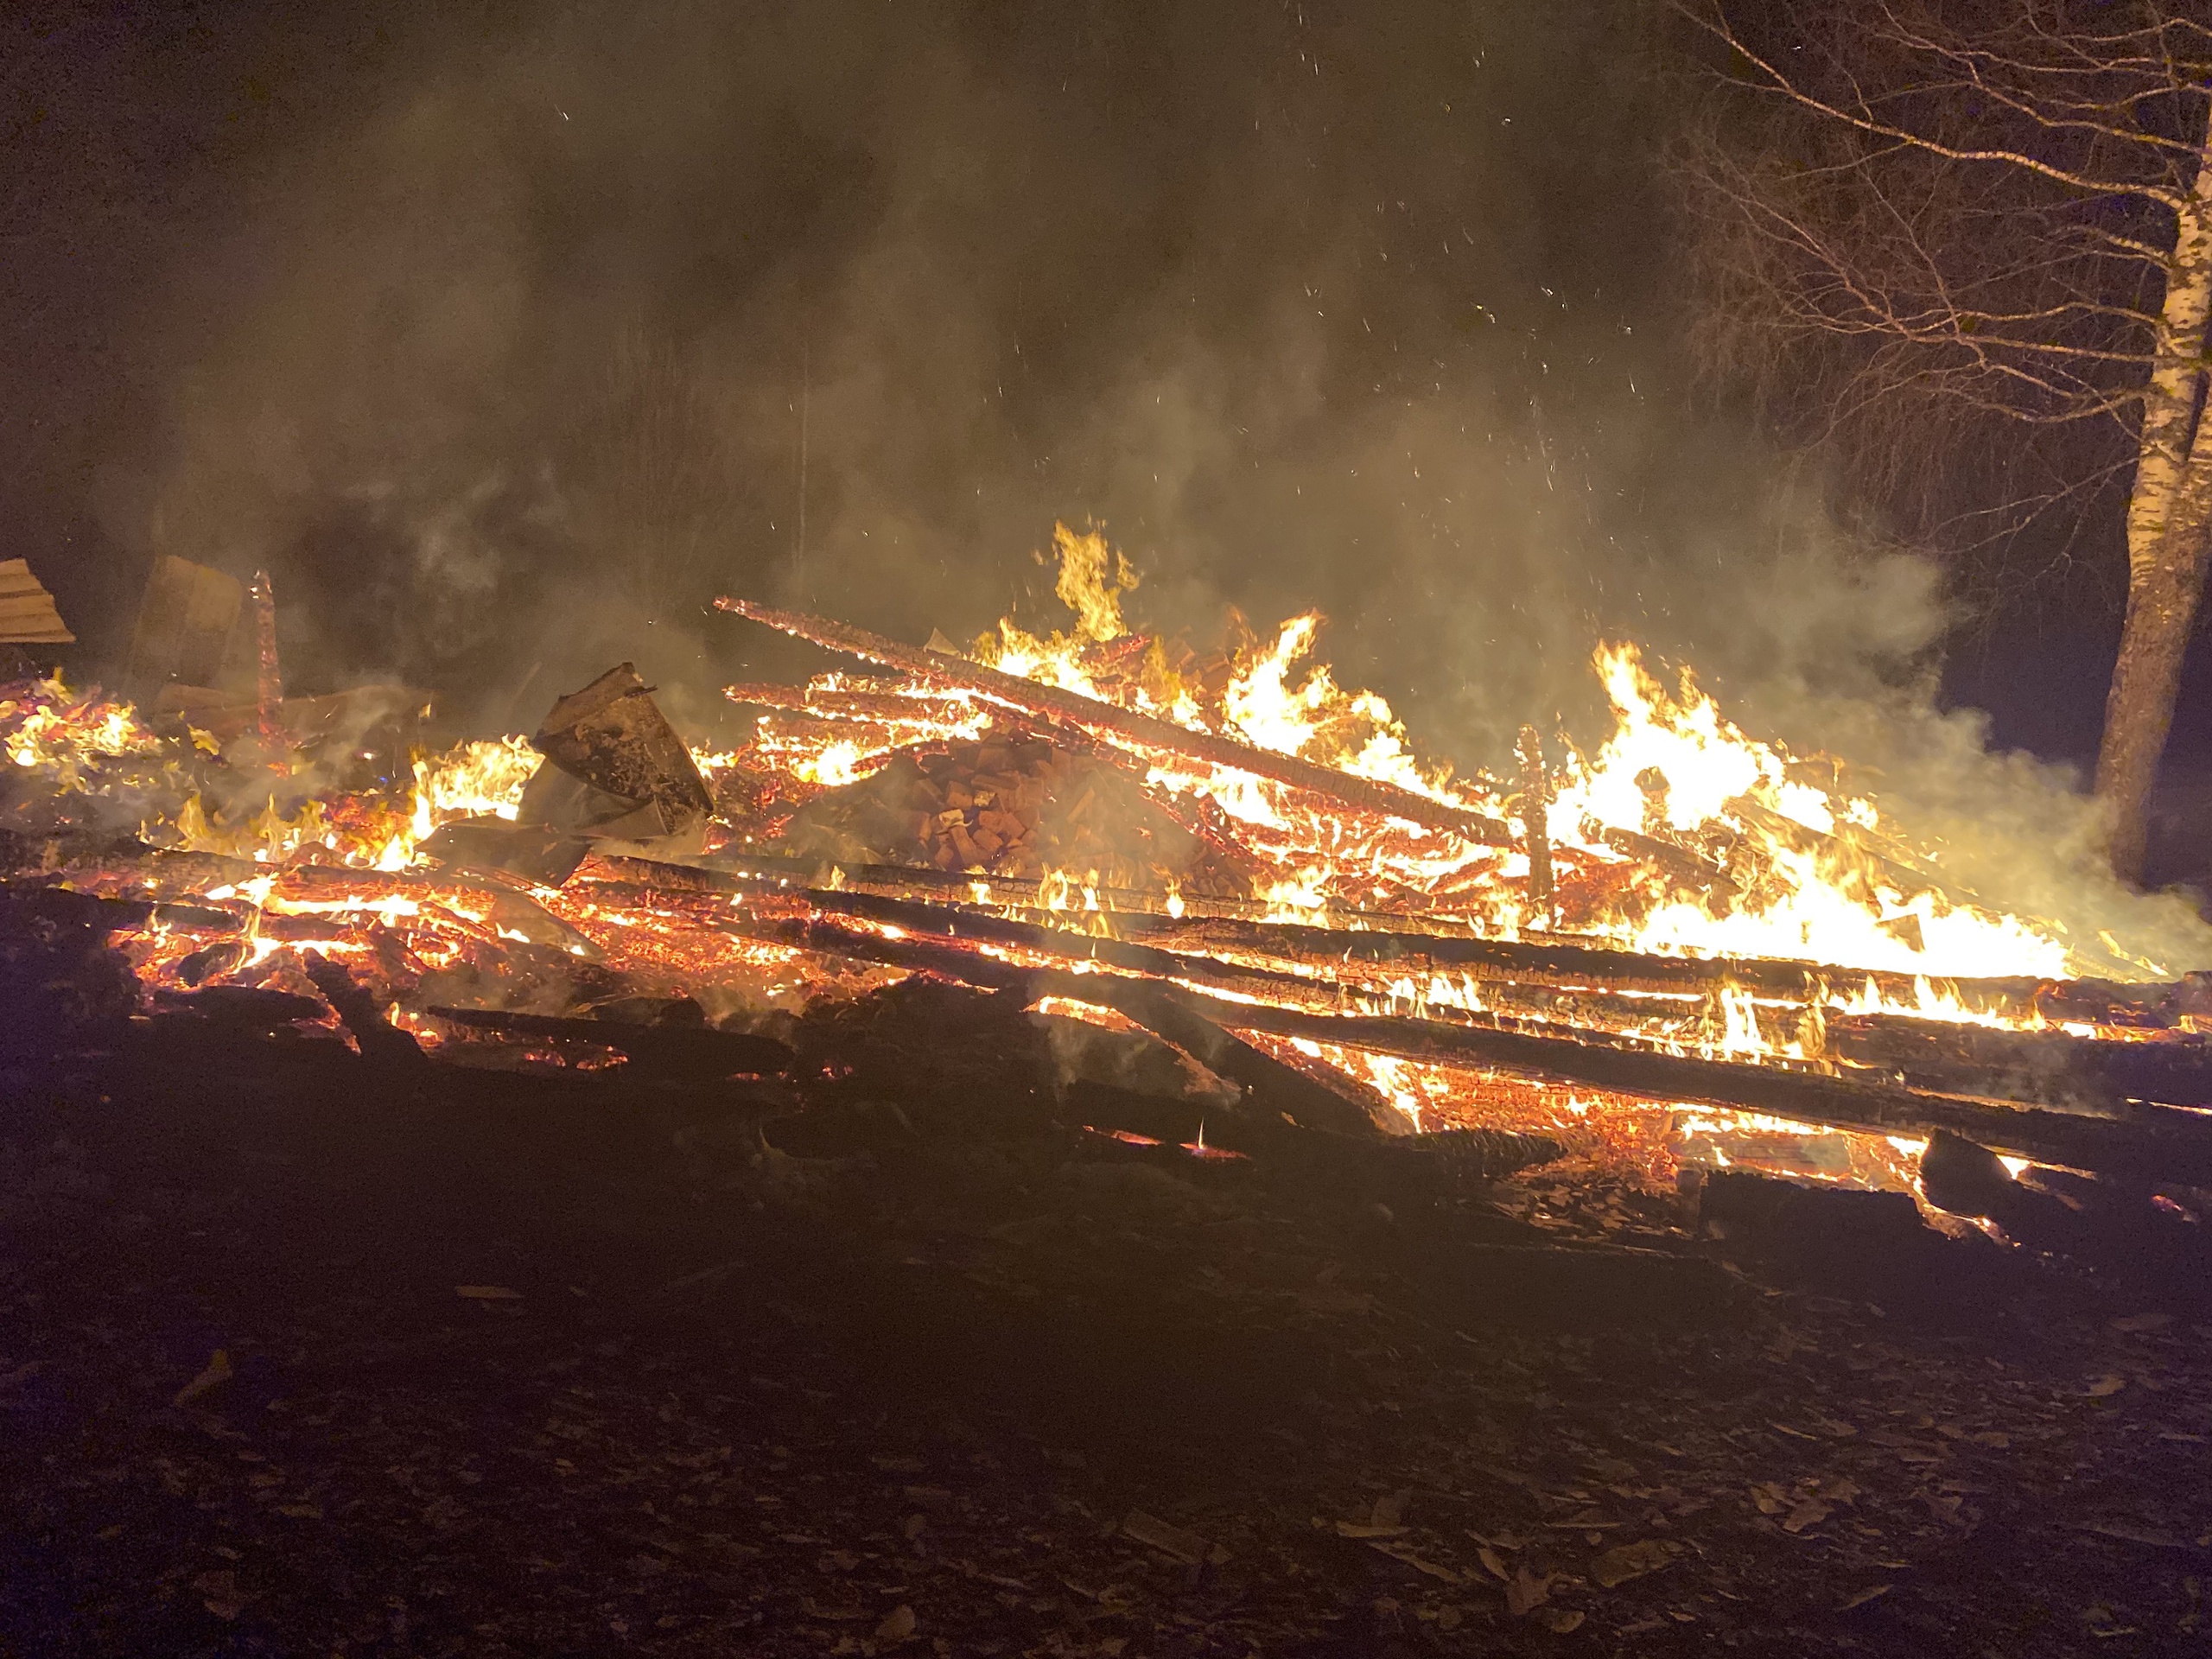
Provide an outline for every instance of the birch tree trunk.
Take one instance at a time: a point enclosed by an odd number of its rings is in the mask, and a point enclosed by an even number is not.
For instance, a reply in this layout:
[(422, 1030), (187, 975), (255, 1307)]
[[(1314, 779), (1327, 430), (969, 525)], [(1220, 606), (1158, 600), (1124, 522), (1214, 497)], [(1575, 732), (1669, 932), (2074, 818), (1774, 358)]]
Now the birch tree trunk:
[(2212, 424), (2202, 419), (2208, 313), (2212, 313), (2212, 111), (2209, 111), (2193, 188), (2180, 211), (2157, 336), (2157, 363), (2145, 392), (2139, 452), (2128, 511), (2129, 592), (2120, 647), (2112, 681), (2095, 776), (2095, 791), (2105, 812), (2110, 857), (2115, 872), (2128, 880), (2140, 878), (2145, 851), (2149, 800), (2175, 709), (2182, 664), (2202, 594), (2212, 531)]

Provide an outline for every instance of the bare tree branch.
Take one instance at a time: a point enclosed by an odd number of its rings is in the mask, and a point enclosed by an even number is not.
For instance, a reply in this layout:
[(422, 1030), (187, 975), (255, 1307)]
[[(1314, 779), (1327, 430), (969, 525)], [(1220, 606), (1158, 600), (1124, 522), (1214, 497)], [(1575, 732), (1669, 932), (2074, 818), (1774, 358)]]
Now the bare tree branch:
[(1894, 533), (1978, 556), (2048, 512), (2104, 510), (2126, 479), (2129, 602), (2097, 774), (2123, 871), (2140, 859), (2143, 817), (2212, 550), (2212, 429), (2204, 420), (2212, 278), (2212, 22), (2164, 13), (2162, 0), (1838, 0), (1821, 8), (1754, 9), (1746, 0), (1669, 0), (1727, 62), (1709, 66), (1705, 118), (1676, 144), (1674, 170), (1689, 219), (1694, 339), (1714, 380), (1747, 390), (1781, 432), (1844, 463), (1841, 475)]

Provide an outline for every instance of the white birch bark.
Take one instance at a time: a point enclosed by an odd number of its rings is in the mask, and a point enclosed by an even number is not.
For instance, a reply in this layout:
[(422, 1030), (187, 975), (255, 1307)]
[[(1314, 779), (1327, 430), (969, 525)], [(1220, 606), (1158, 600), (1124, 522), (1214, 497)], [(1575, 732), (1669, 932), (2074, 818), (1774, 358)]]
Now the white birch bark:
[(2120, 650), (2112, 683), (2096, 772), (2096, 792), (2106, 810), (2109, 852), (2116, 872), (2131, 880), (2140, 875), (2145, 849), (2149, 801), (2175, 708), (2182, 663), (2202, 593), (2212, 523), (2212, 424), (2201, 417), (2208, 315), (2212, 317), (2212, 109), (2208, 109), (2208, 130), (2201, 136), (2197, 176), (2177, 217), (2177, 232), (2156, 337), (2157, 362), (2145, 386), (2137, 467), (2128, 510), (2129, 594)]

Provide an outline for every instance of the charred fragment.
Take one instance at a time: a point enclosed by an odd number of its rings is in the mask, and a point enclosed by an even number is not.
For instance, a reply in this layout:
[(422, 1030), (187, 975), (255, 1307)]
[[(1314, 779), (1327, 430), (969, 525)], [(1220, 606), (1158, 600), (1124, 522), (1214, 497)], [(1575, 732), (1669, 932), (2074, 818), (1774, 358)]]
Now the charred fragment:
[(1986, 1296), (2002, 1282), (2018, 1287), (2021, 1274), (1986, 1238), (1948, 1239), (1924, 1224), (1910, 1194), (1895, 1192), (1866, 1192), (1778, 1179), (1747, 1171), (1705, 1173), (1694, 1189), (1699, 1230), (1740, 1260), (1760, 1265), (1785, 1281), (1807, 1288), (1880, 1300), (1953, 1308)]
[(1522, 727), (1516, 744), (1522, 785), (1519, 809), (1523, 825), (1523, 837), (1529, 866), (1528, 879), (1529, 902), (1542, 925), (1549, 926), (1555, 914), (1550, 841), (1545, 818), (1552, 794), (1540, 734), (1532, 725)]
[[(610, 838), (643, 840), (679, 834), (702, 823), (715, 804), (691, 753), (660, 711), (631, 664), (624, 663), (555, 703), (531, 741), (556, 767), (589, 787), (628, 805), (626, 810), (589, 820), (593, 832)], [(550, 801), (537, 812), (524, 815), (532, 823), (554, 823), (556, 808)]]
[(1561, 1155), (1559, 1142), (1542, 1136), (1495, 1130), (1448, 1130), (1417, 1136), (1372, 1137), (1313, 1130), (1251, 1111), (1140, 1092), (1079, 1078), (1064, 1092), (1061, 1109), (1066, 1122), (1091, 1130), (1131, 1134), (1185, 1151), (1236, 1153), (1280, 1168), (1300, 1169), (1319, 1185), (1340, 1185), (1370, 1199), (1384, 1196), (1434, 1198), (1491, 1182)]
[(153, 1007), (160, 1012), (191, 1015), (219, 1027), (242, 1032), (268, 1032), (302, 1021), (320, 1021), (327, 1016), (325, 1004), (316, 999), (264, 988), (219, 983), (195, 992), (181, 993), (156, 987), (152, 998)]

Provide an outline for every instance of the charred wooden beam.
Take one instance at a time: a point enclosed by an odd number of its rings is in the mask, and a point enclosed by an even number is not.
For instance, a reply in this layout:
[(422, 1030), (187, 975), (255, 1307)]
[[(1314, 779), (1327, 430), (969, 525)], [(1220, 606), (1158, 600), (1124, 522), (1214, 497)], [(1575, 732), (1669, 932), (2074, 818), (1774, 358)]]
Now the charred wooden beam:
[(2104, 980), (1947, 977), (1771, 958), (1667, 957), (1624, 950), (1604, 942), (1510, 941), (1413, 931), (1420, 918), (1375, 913), (1370, 927), (1337, 928), (1192, 915), (1182, 918), (1116, 912), (1110, 923), (1120, 935), (1171, 949), (1204, 949), (1234, 956), (1266, 954), (1299, 962), (1360, 961), (1385, 964), (1415, 976), (1434, 972), (1567, 988), (1694, 995), (1723, 988), (1746, 990), (1761, 998), (1801, 1003), (1871, 985), (1882, 997), (1912, 1005), (1926, 989), (1955, 996), (1969, 1010), (2014, 1016), (2151, 1027), (2167, 1027), (2190, 1000), (2204, 995), (2192, 982), (2129, 983)]
[(2192, 982), (2130, 984), (2100, 980), (2053, 981), (2031, 978), (1946, 978), (1778, 959), (1673, 957), (1625, 950), (1603, 942), (1504, 940), (1419, 929), (1428, 918), (1379, 912), (1351, 913), (1352, 925), (1334, 927), (1197, 913), (1213, 901), (1185, 897), (1191, 912), (1179, 918), (1135, 906), (1160, 903), (1157, 895), (1112, 893), (1101, 897), (1130, 907), (1079, 912), (1044, 911), (1031, 905), (1032, 884), (898, 866), (831, 864), (769, 855), (721, 854), (715, 869), (628, 858), (602, 861), (645, 884), (739, 893), (757, 881), (796, 893), (832, 880), (886, 897), (973, 904), (979, 887), (988, 907), (1026, 909), (1032, 921), (1064, 931), (1100, 929), (1127, 943), (1148, 944), (1176, 955), (1274, 958), (1312, 972), (1355, 962), (1421, 981), (1432, 974), (1607, 994), (1642, 992), (1698, 997), (1719, 989), (1744, 989), (1761, 998), (1801, 1004), (1871, 984), (1884, 997), (1910, 1004), (1926, 985), (1976, 1011), (2120, 1025), (2164, 1026), (2188, 997), (2204, 995)]
[(524, 893), (488, 877), (467, 872), (447, 872), (434, 876), (302, 864), (283, 871), (270, 893), (272, 904), (337, 906), (351, 903), (367, 908), (382, 898), (406, 898), (464, 907), (480, 906), (490, 925), (531, 944), (548, 947), (580, 960), (599, 962), (604, 953), (585, 936)]
[(238, 1031), (267, 1032), (297, 1022), (322, 1020), (327, 1014), (325, 1004), (317, 999), (264, 988), (219, 984), (193, 992), (181, 993), (157, 986), (151, 999), (157, 1012), (191, 1015), (213, 1025)]
[[(1123, 936), (1161, 945), (1275, 957), (1306, 962), (1360, 962), (1421, 977), (1433, 973), (1560, 986), (1697, 995), (1721, 988), (1740, 988), (1777, 1000), (1801, 1001), (1815, 994), (1817, 981), (1828, 976), (1859, 982), (1858, 970), (1825, 969), (1814, 963), (1768, 959), (1675, 957), (1628, 951), (1596, 943), (1512, 941), (1399, 930), (1413, 919), (1376, 917), (1375, 928), (1331, 928), (1296, 923), (1249, 922), (1226, 918), (1115, 916), (1114, 925)], [(1885, 988), (1909, 995), (1914, 983), (1910, 976), (1871, 975)], [(2022, 981), (2016, 991), (2027, 993), (2035, 982)]]
[(1349, 1175), (1416, 1196), (1433, 1196), (1458, 1186), (1484, 1183), (1560, 1158), (1565, 1149), (1551, 1137), (1492, 1130), (1452, 1130), (1379, 1139), (1319, 1133), (1247, 1110), (1208, 1109), (1203, 1102), (1153, 1095), (1089, 1079), (1077, 1079), (1064, 1091), (1060, 1113), (1068, 1122), (1096, 1130), (1134, 1134), (1169, 1145), (1236, 1153), (1277, 1167), (1307, 1167), (1340, 1187)]
[(862, 931), (831, 920), (732, 922), (731, 931), (801, 949), (937, 975), (982, 988), (1019, 994), (1026, 1001), (1052, 994), (1112, 1008), (1245, 1090), (1255, 1109), (1281, 1113), (1302, 1127), (1365, 1136), (1403, 1128), (1377, 1120), (1366, 1100), (1332, 1090), (1236, 1037), (1199, 1008), (1179, 1003), (1163, 988), (1117, 975), (1031, 969), (958, 946)]
[(256, 570), (250, 589), (253, 605), (256, 648), (256, 716), (257, 738), (264, 759), (273, 765), (288, 747), (283, 715), (283, 692), (276, 634), (276, 622), (272, 582), (266, 570)]
[(664, 1076), (723, 1078), (734, 1076), (788, 1073), (794, 1059), (791, 1046), (771, 1038), (697, 1026), (543, 1015), (505, 1010), (432, 1006), (426, 1012), (437, 1020), (470, 1029), (527, 1037), (593, 1043), (624, 1053), (639, 1071)]
[[(488, 925), (582, 960), (598, 961), (601, 954), (596, 945), (514, 885), (475, 871), (397, 872), (302, 864), (280, 869), (219, 855), (145, 850), (64, 868), (57, 879), (135, 909), (119, 925), (142, 926), (150, 918), (184, 931), (236, 932), (252, 918), (261, 936), (285, 939), (315, 939), (380, 900), (401, 899), (483, 913)], [(269, 903), (257, 908), (247, 899), (167, 903), (170, 895), (190, 899), (226, 887), (238, 887), (258, 877), (271, 878)], [(285, 914), (286, 904), (298, 905), (307, 914)]]
[(309, 978), (355, 1039), (363, 1058), (404, 1067), (421, 1066), (427, 1058), (413, 1035), (391, 1025), (370, 993), (356, 982), (345, 967), (311, 950), (302, 952), (302, 965)]
[(1054, 975), (1048, 982), (1058, 994), (1110, 1007), (1193, 1058), (1213, 1072), (1243, 1087), (1255, 1105), (1282, 1110), (1303, 1128), (1363, 1135), (1406, 1134), (1409, 1128), (1400, 1114), (1364, 1088), (1335, 1090), (1237, 1038), (1218, 1020), (1164, 987), (1105, 974)]
[(123, 898), (81, 891), (45, 880), (0, 880), (0, 892), (23, 897), (33, 912), (67, 925), (92, 928), (104, 933), (141, 928), (153, 922), (189, 934), (225, 934), (240, 931), (245, 918), (235, 912), (213, 906), (166, 902), (150, 899)]
[(2179, 1106), (2212, 1106), (2212, 1046), (2187, 1039), (2132, 1041), (2084, 1039), (2063, 1031), (2021, 1031), (1877, 1014), (1828, 1016), (1825, 1040), (1829, 1053), (1856, 1063), (1896, 1069), (1916, 1086), (2086, 1109), (2109, 1109), (2131, 1098)]
[(829, 649), (897, 669), (933, 686), (967, 691), (1033, 716), (1071, 725), (1110, 742), (1251, 774), (1325, 796), (1343, 804), (1443, 831), (1478, 844), (1505, 847), (1515, 843), (1510, 826), (1494, 818), (1402, 789), (1181, 727), (1151, 715), (1123, 709), (1081, 695), (983, 667), (958, 657), (910, 645), (843, 624), (727, 597), (716, 601), (720, 607)]
[[(840, 891), (869, 891), (887, 898), (972, 903), (980, 887), (987, 906), (1027, 909), (1036, 923), (1065, 932), (1097, 927), (1129, 944), (1147, 944), (1181, 957), (1211, 950), (1277, 958), (1312, 968), (1357, 961), (1403, 974), (1465, 973), (1481, 980), (1698, 995), (1725, 986), (1785, 1001), (1802, 1001), (1815, 981), (1827, 977), (1855, 986), (1871, 980), (1886, 994), (1910, 997), (1919, 982), (1913, 976), (1768, 959), (1675, 957), (1630, 952), (1596, 944), (1515, 942), (1414, 930), (1422, 918), (1377, 912), (1352, 913), (1356, 925), (1338, 928), (1190, 912), (1180, 918), (1136, 907), (1065, 912), (1041, 910), (1028, 902), (1035, 884), (896, 866), (834, 864), (770, 855), (721, 854), (715, 868), (618, 856), (601, 861), (646, 885), (735, 893), (763, 881), (792, 893), (822, 889), (825, 875), (843, 883)], [(1959, 981), (1975, 993), (2024, 1007), (2041, 981)], [(1160, 903), (1156, 894), (1102, 893), (1102, 899)], [(1186, 896), (1193, 912), (1210, 901)]]
[[(1302, 1008), (1322, 1014), (1393, 1013), (1395, 999), (1376, 975), (1364, 983), (1341, 975), (1341, 963), (1307, 962), (1305, 972), (1287, 971), (1154, 949), (1065, 927), (1011, 918), (949, 904), (919, 902), (848, 892), (807, 889), (791, 896), (821, 915), (853, 918), (910, 934), (1006, 947), (1076, 963), (1094, 964), (1158, 981), (1191, 983), (1227, 997)], [(1611, 1028), (1582, 1018), (1556, 1019), (1549, 1007), (1497, 1014), (1477, 1012), (1446, 1016), (1451, 1023), (1522, 1031), (1578, 1041), (1645, 1047), (1676, 1039), (1678, 1033), (1649, 1033), (1630, 1024), (1617, 1007)], [(1709, 999), (1673, 1010), (1676, 1020), (1698, 1016)]]
[(842, 916), (945, 938), (1012, 946), (1069, 961), (1101, 963), (1129, 973), (1166, 979), (1185, 978), (1203, 980), (1231, 993), (1274, 995), (1327, 1005), (1339, 1000), (1337, 988), (1307, 976), (1242, 966), (1200, 956), (1180, 954), (1056, 926), (988, 914), (980, 910), (856, 893), (808, 889), (798, 897), (824, 915)]
[(855, 721), (894, 726), (940, 725), (967, 717), (974, 712), (973, 698), (923, 698), (887, 692), (744, 683), (725, 686), (723, 694), (730, 702), (836, 721)]
[(1938, 1128), (2034, 1161), (2148, 1181), (2212, 1185), (2212, 1124), (2191, 1113), (2152, 1107), (2133, 1108), (2120, 1117), (2098, 1117), (1956, 1098), (1772, 1066), (1701, 1059), (1545, 1035), (1393, 1016), (1325, 1014), (1217, 997), (1196, 990), (1125, 980), (1116, 974), (1030, 970), (954, 947), (866, 934), (827, 921), (759, 925), (759, 936), (808, 949), (938, 973), (987, 988), (1061, 995), (1114, 1008), (1179, 1046), (1162, 1005), (1190, 1014), (1231, 1035), (1240, 1028), (1428, 1062), (1495, 1070), (1663, 1102), (1700, 1103), (1863, 1133), (1922, 1137)]
[(1724, 868), (1672, 842), (1655, 836), (1611, 826), (1594, 826), (1585, 821), (1586, 834), (1594, 828), (1596, 840), (1632, 861), (1666, 874), (1679, 885), (1707, 893), (1732, 899), (1740, 893), (1736, 881)]

